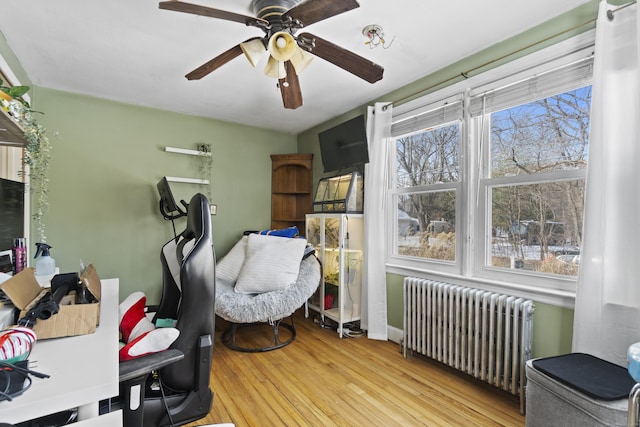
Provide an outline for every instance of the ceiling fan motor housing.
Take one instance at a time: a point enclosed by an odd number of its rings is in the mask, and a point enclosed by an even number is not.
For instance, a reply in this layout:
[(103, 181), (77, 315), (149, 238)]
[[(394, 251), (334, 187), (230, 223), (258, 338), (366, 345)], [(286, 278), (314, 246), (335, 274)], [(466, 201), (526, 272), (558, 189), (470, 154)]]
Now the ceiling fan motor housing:
[(285, 32), (293, 36), (300, 26), (291, 20), (283, 20), (282, 15), (293, 7), (302, 2), (302, 0), (253, 0), (252, 2), (254, 13), (259, 18), (268, 21), (268, 26), (262, 26), (266, 36), (263, 39), (263, 44), (268, 48), (272, 37), (276, 34), (281, 34)]
[(301, 0), (253, 0), (253, 10), (255, 15), (259, 18), (271, 21), (270, 17), (275, 16), (279, 22), (280, 15), (303, 1)]

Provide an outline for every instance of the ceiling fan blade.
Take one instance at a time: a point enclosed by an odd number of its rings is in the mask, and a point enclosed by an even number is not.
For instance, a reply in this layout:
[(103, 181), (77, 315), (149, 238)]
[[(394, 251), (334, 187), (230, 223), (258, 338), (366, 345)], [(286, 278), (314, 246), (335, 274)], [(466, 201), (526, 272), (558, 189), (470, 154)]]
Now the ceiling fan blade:
[(293, 65), (289, 60), (285, 62), (286, 77), (282, 78), (278, 80), (283, 102), (285, 108), (290, 109), (296, 109), (303, 105), (301, 90), (297, 73)]
[(348, 11), (360, 7), (356, 0), (305, 0), (287, 11), (282, 16), (283, 20), (289, 17), (302, 23), (305, 27), (322, 20)]
[[(241, 46), (241, 43), (231, 48), (192, 71), (185, 76), (189, 80), (197, 80), (202, 78), (243, 53)], [(243, 43), (247, 43), (260, 38), (261, 37), (255, 37), (247, 40)]]
[(298, 36), (299, 46), (303, 49), (365, 80), (370, 83), (374, 83), (383, 77), (384, 68), (367, 59), (347, 50), (328, 41), (308, 33), (303, 33)]
[(159, 3), (159, 8), (162, 9), (176, 11), (226, 20), (240, 23), (248, 25), (259, 26), (258, 24), (268, 25), (268, 21), (258, 18), (235, 13), (194, 4), (183, 2), (176, 0), (171, 0), (167, 1), (163, 1)]

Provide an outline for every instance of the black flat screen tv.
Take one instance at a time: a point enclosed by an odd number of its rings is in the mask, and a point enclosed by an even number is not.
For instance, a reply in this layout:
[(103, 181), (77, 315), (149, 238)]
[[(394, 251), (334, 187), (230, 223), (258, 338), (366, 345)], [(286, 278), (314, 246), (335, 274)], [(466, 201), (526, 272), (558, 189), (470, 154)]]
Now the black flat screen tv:
[(323, 167), (325, 173), (343, 170), (350, 167), (362, 165), (369, 162), (368, 149), (364, 114), (343, 123), (318, 134)]
[(25, 237), (25, 221), (24, 223), (25, 207), (24, 203), (25, 195), (25, 184), (21, 182), (0, 178), (0, 251), (10, 250), (13, 245), (13, 240), (16, 238)]

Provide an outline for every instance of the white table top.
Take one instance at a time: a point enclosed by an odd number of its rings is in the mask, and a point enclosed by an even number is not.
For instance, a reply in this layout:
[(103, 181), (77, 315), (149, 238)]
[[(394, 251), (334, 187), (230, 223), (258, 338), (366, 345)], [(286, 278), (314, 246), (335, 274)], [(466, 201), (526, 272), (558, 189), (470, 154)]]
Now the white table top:
[(93, 334), (61, 338), (48, 339), (36, 342), (29, 358), (30, 369), (50, 375), (48, 379), (33, 378), (32, 387), (11, 401), (0, 401), (0, 422), (16, 423), (72, 408), (95, 404), (101, 400), (119, 395), (118, 330), (119, 279), (107, 279), (102, 281), (100, 319), (100, 325)]

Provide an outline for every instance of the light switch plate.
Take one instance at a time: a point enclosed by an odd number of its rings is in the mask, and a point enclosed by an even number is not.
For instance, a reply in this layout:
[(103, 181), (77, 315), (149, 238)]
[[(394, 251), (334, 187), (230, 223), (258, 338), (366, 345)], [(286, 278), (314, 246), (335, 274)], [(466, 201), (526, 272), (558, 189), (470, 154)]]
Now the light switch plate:
[(211, 204), (210, 207), (210, 214), (212, 215), (216, 215), (217, 213), (217, 205), (213, 204)]

